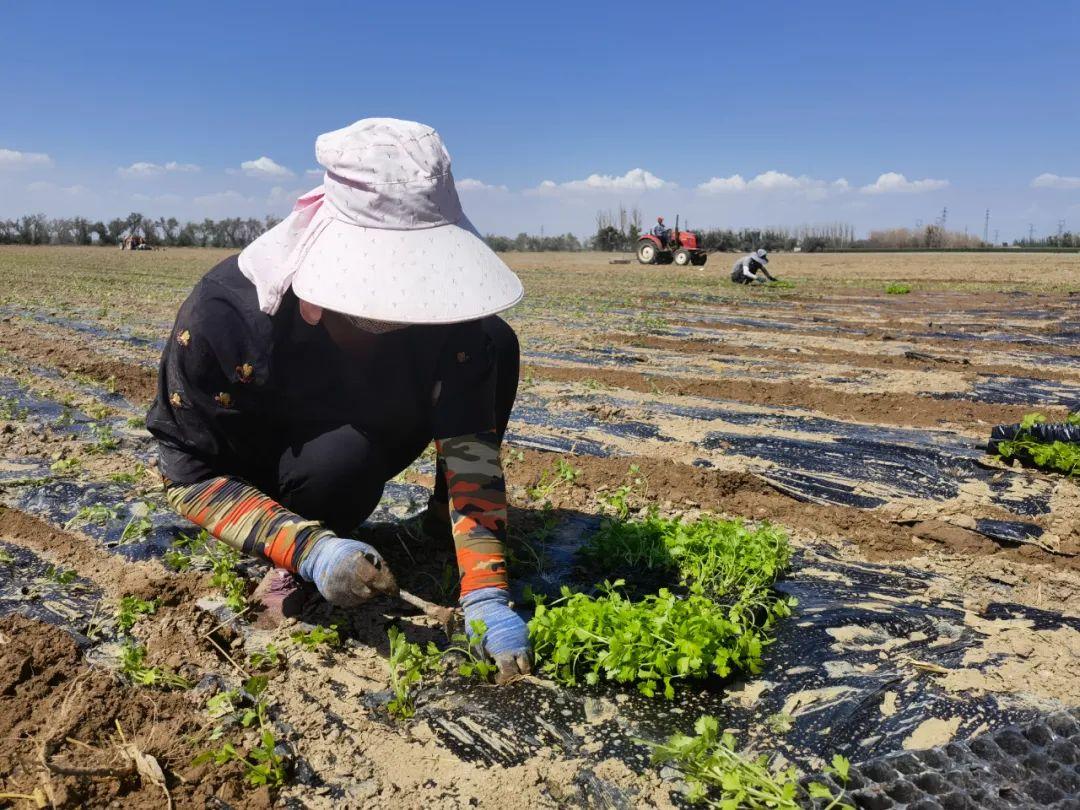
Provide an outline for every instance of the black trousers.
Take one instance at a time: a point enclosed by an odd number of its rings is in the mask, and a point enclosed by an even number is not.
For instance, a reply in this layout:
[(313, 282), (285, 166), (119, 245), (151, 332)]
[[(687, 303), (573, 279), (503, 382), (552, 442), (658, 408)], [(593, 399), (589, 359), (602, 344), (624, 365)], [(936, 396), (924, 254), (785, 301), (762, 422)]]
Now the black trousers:
[[(372, 513), (380, 501), (385, 483), (406, 468), (420, 455), (432, 440), (430, 426), (418, 423), (413, 431), (402, 425), (410, 440), (390, 446), (375, 435), (368, 435), (352, 425), (343, 425), (286, 449), (278, 461), (277, 490), (270, 492), (285, 507), (306, 519), (320, 521), (339, 534), (348, 534)], [(505, 432), (516, 397), (520, 361), (518, 340), (512, 328), (498, 316), (491, 316), (483, 320), (483, 326), (495, 348), (496, 376), (496, 428), (501, 438)], [(442, 476), (436, 476), (434, 498), (446, 502), (446, 483)]]

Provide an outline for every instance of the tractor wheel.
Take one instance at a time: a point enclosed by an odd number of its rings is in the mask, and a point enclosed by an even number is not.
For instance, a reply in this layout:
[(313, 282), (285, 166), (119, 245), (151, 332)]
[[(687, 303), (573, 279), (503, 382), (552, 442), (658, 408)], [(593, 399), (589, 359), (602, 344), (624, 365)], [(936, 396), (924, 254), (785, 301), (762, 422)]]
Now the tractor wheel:
[(690, 264), (691, 260), (691, 254), (686, 248), (678, 248), (673, 255), (673, 260), (676, 265), (681, 266), (686, 266)]
[(643, 240), (638, 244), (637, 255), (638, 261), (643, 264), (653, 264), (657, 262), (657, 250), (655, 245), (649, 240)]
[(692, 264), (696, 266), (705, 266), (708, 257), (706, 252), (702, 252), (692, 256)]

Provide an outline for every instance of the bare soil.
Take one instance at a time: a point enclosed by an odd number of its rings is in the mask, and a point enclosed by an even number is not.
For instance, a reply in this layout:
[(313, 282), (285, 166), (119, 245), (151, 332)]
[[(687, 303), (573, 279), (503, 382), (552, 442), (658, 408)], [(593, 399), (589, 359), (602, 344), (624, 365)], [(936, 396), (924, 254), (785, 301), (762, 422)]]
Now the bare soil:
[[(142, 690), (122, 684), (113, 673), (88, 666), (71, 637), (61, 629), (15, 615), (0, 618), (0, 792), (29, 795), (39, 788), (52, 806), (64, 808), (103, 807), (115, 802), (130, 808), (161, 808), (171, 800), (175, 807), (202, 808), (217, 799), (237, 808), (269, 808), (271, 798), (265, 789), (253, 791), (242, 784), (242, 771), (236, 766), (217, 769), (193, 768), (190, 763), (206, 740), (209, 722), (186, 694)], [(154, 758), (165, 776), (163, 785), (140, 773), (133, 753)]]
[[(667, 395), (690, 396), (736, 401), (775, 407), (798, 407), (830, 416), (862, 422), (882, 422), (919, 427), (966, 426), (976, 423), (987, 425), (1016, 423), (1032, 409), (1027, 406), (1007, 405), (936, 399), (915, 394), (842, 392), (831, 388), (810, 386), (800, 382), (753, 381), (729, 379), (695, 379), (619, 369), (590, 367), (586, 368), (530, 365), (523, 368), (522, 375), (562, 382), (596, 380), (606, 385), (642, 392), (658, 392)], [(1040, 409), (1052, 420), (1063, 420), (1068, 412), (1066, 408), (1048, 407)]]
[(16, 324), (9, 318), (0, 320), (0, 350), (11, 352), (25, 362), (52, 367), (69, 374), (81, 374), (96, 380), (103, 386), (110, 386), (127, 399), (138, 402), (152, 400), (156, 390), (156, 373), (151, 369), (129, 363), (117, 358), (94, 352), (85, 339), (78, 341), (48, 336), (42, 330)]

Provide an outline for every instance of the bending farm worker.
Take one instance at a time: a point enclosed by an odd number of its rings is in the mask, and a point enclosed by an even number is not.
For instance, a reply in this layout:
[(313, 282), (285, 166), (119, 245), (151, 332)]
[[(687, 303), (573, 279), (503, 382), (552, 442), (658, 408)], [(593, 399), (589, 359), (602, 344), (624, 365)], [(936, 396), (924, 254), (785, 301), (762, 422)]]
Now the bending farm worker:
[(760, 249), (737, 260), (731, 270), (731, 280), (736, 283), (746, 284), (763, 283), (777, 280), (768, 273), (767, 265), (769, 260), (765, 249)]
[(303, 583), (311, 583), (329, 603), (351, 608), (378, 594), (397, 595), (396, 580), (378, 550), (350, 535), (377, 506), (385, 484), (418, 457), (433, 440), (437, 448), (436, 481), (426, 517), (445, 526), (455, 545), (465, 623), (485, 622), (485, 649), (498, 665), (501, 682), (531, 670), (527, 625), (510, 607), (504, 546), (507, 513), (500, 447), (517, 391), (519, 348), (514, 331), (497, 315), (523, 298), (522, 283), (484, 243), (461, 209), (446, 149), (434, 129), (414, 122), (374, 117), (318, 137), (315, 156), (325, 170), (323, 184), (300, 198), (289, 216), (242, 251), (208, 271), (182, 305), (161, 362), (157, 396), (146, 421), (156, 439), (168, 502), (180, 513), (232, 547), (275, 565), (260, 588), (269, 611), (281, 613)]

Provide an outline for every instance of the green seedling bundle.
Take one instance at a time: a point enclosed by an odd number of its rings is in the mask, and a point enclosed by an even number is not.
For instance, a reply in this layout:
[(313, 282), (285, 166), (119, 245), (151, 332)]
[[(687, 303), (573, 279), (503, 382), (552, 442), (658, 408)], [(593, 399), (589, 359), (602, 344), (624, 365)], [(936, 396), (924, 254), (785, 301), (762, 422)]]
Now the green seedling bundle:
[(720, 597), (744, 590), (757, 592), (767, 590), (789, 564), (791, 552), (787, 536), (781, 529), (765, 524), (748, 527), (743, 521), (722, 519), (707, 515), (691, 522), (662, 518), (653, 514), (641, 520), (606, 519), (581, 550), (583, 559), (589, 566), (671, 573), (692, 590)]
[(540, 599), (529, 629), (541, 673), (565, 685), (610, 683), (635, 684), (644, 695), (673, 698), (678, 680), (726, 677), (736, 671), (759, 673), (763, 648), (770, 642), (773, 623), (790, 614), (790, 602), (773, 594), (771, 586), (789, 564), (791, 551), (785, 534), (771, 525), (749, 527), (741, 521), (726, 521), (708, 516), (688, 523), (651, 516), (641, 521), (607, 520), (581, 552), (587, 561), (639, 569), (657, 569), (674, 574), (687, 594), (678, 596), (666, 587), (635, 601), (623, 593), (624, 580), (603, 583), (595, 596), (563, 588), (561, 597), (549, 606)]
[(602, 585), (600, 595), (592, 596), (564, 589), (562, 597), (550, 606), (539, 604), (529, 629), (542, 673), (565, 685), (597, 684), (603, 681), (636, 685), (640, 692), (651, 697), (660, 692), (669, 700), (675, 697), (675, 682), (681, 679), (703, 679), (712, 675), (726, 677), (736, 670), (754, 673), (760, 672), (762, 648), (768, 643), (768, 633), (775, 619), (788, 615), (787, 602), (774, 600), (767, 615), (760, 617), (739, 603), (728, 607), (698, 593), (679, 598), (666, 589), (633, 602), (618, 591), (622, 580)]
[[(1012, 440), (999, 442), (997, 452), (1003, 460), (1028, 459), (1036, 466), (1042, 469), (1074, 476), (1080, 476), (1080, 443), (1057, 441), (1048, 442), (1041, 440), (1031, 432), (1035, 425), (1047, 422), (1046, 417), (1040, 413), (1028, 413), (1020, 423), (1020, 430)], [(1069, 415), (1065, 423), (1072, 426), (1080, 426), (1080, 410)]]

